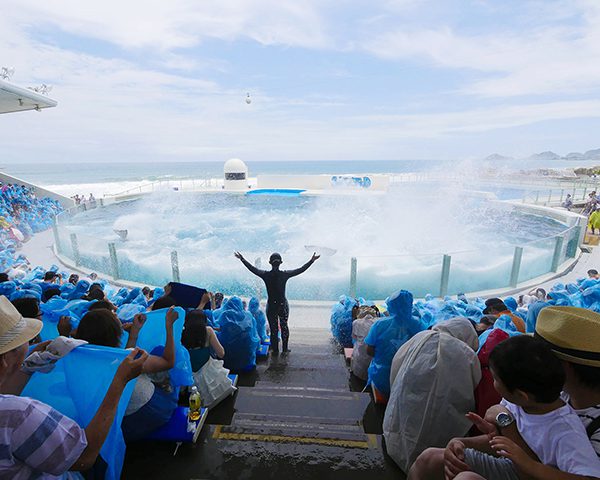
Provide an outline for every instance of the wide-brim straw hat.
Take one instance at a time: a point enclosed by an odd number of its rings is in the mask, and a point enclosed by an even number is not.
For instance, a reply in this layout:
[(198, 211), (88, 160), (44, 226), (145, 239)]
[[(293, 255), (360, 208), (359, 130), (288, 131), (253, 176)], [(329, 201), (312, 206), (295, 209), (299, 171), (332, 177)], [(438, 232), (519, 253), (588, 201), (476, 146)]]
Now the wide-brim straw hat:
[(41, 321), (37, 319), (23, 317), (5, 296), (0, 296), (0, 355), (8, 352), (28, 342), (37, 336), (40, 332), (43, 325)]
[(572, 363), (596, 367), (600, 367), (600, 314), (588, 309), (564, 306), (550, 306), (542, 309), (539, 314), (536, 325), (535, 336), (545, 341), (559, 358)]

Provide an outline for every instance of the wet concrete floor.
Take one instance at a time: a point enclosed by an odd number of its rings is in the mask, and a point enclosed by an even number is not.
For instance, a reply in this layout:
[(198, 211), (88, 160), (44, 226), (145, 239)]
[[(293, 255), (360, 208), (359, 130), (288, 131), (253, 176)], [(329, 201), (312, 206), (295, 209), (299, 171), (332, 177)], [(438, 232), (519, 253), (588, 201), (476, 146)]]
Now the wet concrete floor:
[(290, 341), (291, 353), (270, 358), (258, 364), (256, 371), (240, 376), (238, 393), (223, 402), (210, 413), (197, 444), (183, 444), (174, 456), (175, 445), (170, 442), (144, 442), (128, 445), (123, 475), (124, 479), (255, 479), (356, 479), (377, 476), (378, 480), (401, 479), (405, 477), (384, 452), (382, 446), (381, 425), (384, 410), (373, 406), (369, 393), (361, 393), (362, 383), (350, 375), (342, 354), (332, 342), (330, 333), (324, 329), (295, 329)]

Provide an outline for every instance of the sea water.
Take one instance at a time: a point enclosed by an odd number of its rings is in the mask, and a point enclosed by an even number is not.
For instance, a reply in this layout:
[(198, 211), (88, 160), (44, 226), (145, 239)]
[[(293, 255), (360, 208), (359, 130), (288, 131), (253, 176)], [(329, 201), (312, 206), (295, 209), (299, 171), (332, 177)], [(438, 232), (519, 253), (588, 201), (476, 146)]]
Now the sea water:
[[(323, 256), (310, 270), (289, 282), (289, 299), (332, 300), (349, 291), (352, 258), (357, 260), (357, 294), (366, 298), (382, 299), (401, 287), (410, 290), (417, 296), (439, 292), (443, 254), (452, 255), (450, 291), (454, 293), (508, 286), (515, 245), (525, 246), (520, 280), (549, 272), (555, 241), (552, 237), (565, 230), (566, 226), (548, 218), (520, 213), (513, 208), (449, 185), (423, 185), (405, 184), (392, 187), (386, 195), (364, 194), (320, 196), (270, 196), (229, 193), (163, 192), (75, 215), (61, 233), (64, 244), (68, 244), (68, 232), (76, 232), (83, 263), (111, 274), (107, 243), (115, 243), (121, 278), (160, 286), (172, 278), (171, 252), (177, 251), (181, 281), (228, 294), (265, 295), (262, 282), (251, 274), (232, 254), (241, 251), (251, 263), (267, 268), (269, 254), (277, 251), (284, 257), (283, 269), (297, 268), (308, 260), (314, 251)], [(121, 240), (114, 230), (128, 230), (126, 241)]]

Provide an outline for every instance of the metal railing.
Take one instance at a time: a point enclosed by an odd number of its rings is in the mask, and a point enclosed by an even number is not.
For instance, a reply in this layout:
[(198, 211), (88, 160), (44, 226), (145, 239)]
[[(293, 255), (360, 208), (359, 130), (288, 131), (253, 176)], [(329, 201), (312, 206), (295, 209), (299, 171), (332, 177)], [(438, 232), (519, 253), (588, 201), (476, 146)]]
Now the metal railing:
[(223, 184), (223, 180), (215, 178), (209, 178), (205, 179), (163, 179), (133, 187), (117, 193), (104, 195), (108, 198), (150, 193), (165, 191), (194, 191), (213, 190), (220, 189)]

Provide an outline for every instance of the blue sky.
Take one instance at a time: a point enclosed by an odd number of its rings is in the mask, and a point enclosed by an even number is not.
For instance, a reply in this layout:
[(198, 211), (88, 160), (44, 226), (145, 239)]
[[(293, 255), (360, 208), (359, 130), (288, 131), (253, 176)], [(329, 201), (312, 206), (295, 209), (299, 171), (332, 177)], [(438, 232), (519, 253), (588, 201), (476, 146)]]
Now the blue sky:
[[(218, 2), (192, 0), (144, 1), (4, 0), (0, 28), (0, 66), (15, 66), (14, 82), (21, 85), (50, 83), (59, 106), (38, 114), (31, 112), (0, 116), (4, 161), (221, 161), (233, 156), (248, 160), (310, 160), (461, 159), (478, 158), (496, 152), (517, 157), (548, 149), (563, 154), (600, 147), (600, 2), (593, 0), (354, 0), (225, 0)], [(253, 103), (243, 102), (248, 91)]]

